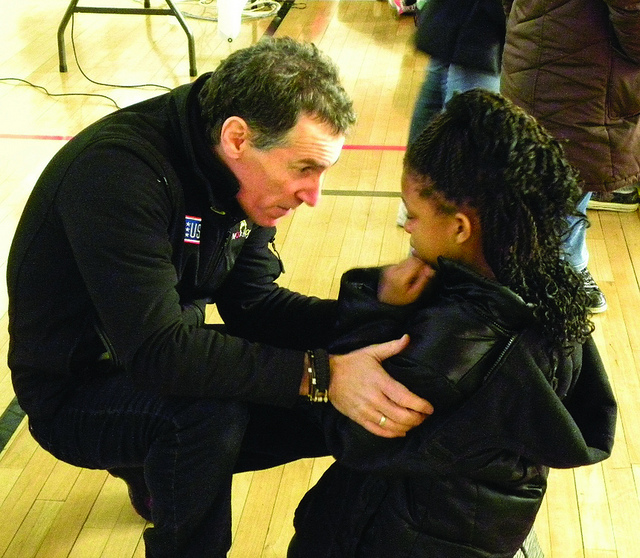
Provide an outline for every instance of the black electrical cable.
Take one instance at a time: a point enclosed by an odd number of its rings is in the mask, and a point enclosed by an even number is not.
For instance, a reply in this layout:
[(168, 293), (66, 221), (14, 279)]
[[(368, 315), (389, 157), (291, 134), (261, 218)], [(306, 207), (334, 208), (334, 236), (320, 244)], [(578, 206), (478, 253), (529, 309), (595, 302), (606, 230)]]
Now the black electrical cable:
[(133, 85), (115, 84), (105, 83), (96, 81), (89, 77), (82, 68), (79, 61), (75, 44), (74, 35), (74, 26), (75, 18), (73, 13), (71, 19), (71, 41), (74, 58), (79, 70), (85, 79), (97, 85), (115, 88), (123, 88), (127, 89), (132, 88), (139, 88), (154, 87), (170, 91), (172, 88), (163, 85), (150, 83)]
[(25, 79), (12, 77), (0, 77), (0, 81), (17, 81), (28, 85), (35, 88), (43, 91), (47, 96), (54, 97), (75, 96), (79, 96), (98, 97), (103, 98), (113, 103), (116, 108), (120, 108), (114, 99), (106, 95), (95, 93), (78, 93), (74, 92), (68, 93), (51, 93), (43, 86), (35, 84)]
[[(117, 110), (121, 108), (113, 98), (107, 95), (98, 93), (84, 93), (80, 92), (58, 93), (52, 93), (45, 87), (31, 82), (23, 78), (11, 77), (0, 77), (0, 82), (15, 81), (25, 84), (42, 91), (48, 96), (53, 97), (81, 96), (102, 98), (107, 100), (114, 105)], [(137, 88), (154, 87), (170, 91), (171, 88), (163, 85), (150, 83), (133, 85), (115, 84), (104, 83), (94, 80), (87, 75), (82, 68), (79, 61), (74, 38), (74, 18), (72, 14), (71, 23), (71, 41), (74, 58), (79, 70), (85, 79), (97, 85), (114, 88)]]
[[(97, 81), (89, 77), (82, 68), (79, 61), (74, 38), (75, 13), (71, 15), (71, 42), (74, 59), (79, 70), (85, 79), (94, 84), (106, 87), (115, 88), (142, 88), (153, 87), (170, 91), (172, 88), (163, 85), (150, 83), (133, 85), (119, 84), (113, 84)], [(64, 93), (51, 93), (45, 87), (33, 83), (25, 79), (13, 77), (0, 77), (0, 81), (17, 81), (43, 91), (46, 95), (51, 97), (82, 96), (102, 98), (107, 100), (114, 105), (117, 110), (121, 108), (115, 100), (110, 96), (98, 93), (82, 93), (78, 92)], [(300, 3), (296, 4), (294, 0), (286, 0), (281, 4), (277, 15), (265, 34), (272, 35), (275, 31), (290, 8), (297, 8), (302, 9), (306, 8), (306, 3)]]

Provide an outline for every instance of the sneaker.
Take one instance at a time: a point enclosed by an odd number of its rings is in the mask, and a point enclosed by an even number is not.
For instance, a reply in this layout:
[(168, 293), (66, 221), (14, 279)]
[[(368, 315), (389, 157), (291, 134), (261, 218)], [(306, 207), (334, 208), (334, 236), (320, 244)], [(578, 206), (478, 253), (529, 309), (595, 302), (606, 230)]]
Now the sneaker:
[(410, 14), (414, 14), (416, 11), (416, 4), (415, 0), (388, 0), (390, 7), (396, 11), (397, 15)]
[(587, 292), (589, 299), (589, 310), (593, 313), (599, 313), (604, 312), (607, 308), (607, 304), (605, 296), (598, 286), (587, 268), (577, 272), (583, 282), (584, 287)]
[(635, 188), (633, 191), (625, 193), (615, 192), (593, 192), (592, 196), (587, 205), (588, 209), (613, 211), (618, 212), (633, 212), (637, 210), (640, 205), (640, 198), (637, 190)]

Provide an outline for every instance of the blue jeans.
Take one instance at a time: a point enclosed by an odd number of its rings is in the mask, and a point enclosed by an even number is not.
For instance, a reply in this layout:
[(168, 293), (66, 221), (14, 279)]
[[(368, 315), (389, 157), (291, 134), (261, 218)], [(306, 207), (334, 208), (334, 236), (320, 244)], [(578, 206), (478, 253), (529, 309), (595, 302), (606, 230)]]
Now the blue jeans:
[(427, 73), (415, 104), (409, 134), (409, 143), (413, 142), (435, 115), (443, 110), (445, 105), (456, 92), (462, 92), (475, 88), (481, 88), (498, 93), (500, 85), (500, 75), (453, 64), (446, 64), (437, 59), (431, 58), (427, 67)]
[(231, 545), (231, 480), (234, 472), (267, 468), (303, 457), (313, 457), (328, 454), (320, 428), (314, 424), (306, 407), (292, 410), (230, 401), (168, 397), (136, 388), (123, 373), (95, 377), (74, 389), (58, 412), (44, 420), (30, 421), (30, 431), (40, 445), (59, 459), (77, 466), (92, 469), (116, 469), (125, 480), (139, 478), (148, 489), (152, 502), (151, 512), (153, 524), (144, 534), (147, 558), (224, 558)]
[(587, 205), (591, 197), (592, 192), (586, 192), (577, 205), (577, 211), (583, 215), (583, 217), (568, 217), (569, 231), (562, 244), (565, 259), (575, 270), (580, 271), (586, 268), (588, 263), (589, 257), (586, 241), (586, 231), (588, 227), (586, 216)]

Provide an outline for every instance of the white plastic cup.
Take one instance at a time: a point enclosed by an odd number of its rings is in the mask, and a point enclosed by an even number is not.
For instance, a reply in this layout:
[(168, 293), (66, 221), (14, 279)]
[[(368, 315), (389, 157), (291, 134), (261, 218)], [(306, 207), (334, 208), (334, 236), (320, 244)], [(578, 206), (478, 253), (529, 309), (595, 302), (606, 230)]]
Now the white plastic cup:
[(218, 31), (219, 35), (231, 42), (239, 35), (241, 26), (242, 12), (248, 0), (217, 0), (218, 20)]

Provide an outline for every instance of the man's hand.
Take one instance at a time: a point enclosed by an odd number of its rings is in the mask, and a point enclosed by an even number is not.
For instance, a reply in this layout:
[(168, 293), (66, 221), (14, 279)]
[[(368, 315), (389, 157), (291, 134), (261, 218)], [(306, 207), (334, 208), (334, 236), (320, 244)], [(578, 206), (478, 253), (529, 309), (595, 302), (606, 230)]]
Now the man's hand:
[(407, 346), (409, 339), (406, 334), (401, 339), (363, 348), (344, 355), (330, 355), (331, 379), (329, 391), (329, 399), (336, 409), (374, 434), (389, 438), (404, 436), (412, 428), (422, 423), (426, 416), (434, 412), (431, 404), (414, 394), (386, 373), (380, 363), (385, 359), (398, 353)]
[(435, 275), (435, 270), (430, 266), (421, 260), (415, 257), (410, 257), (398, 264), (387, 267), (383, 270), (378, 289), (378, 297), (379, 301), (389, 304), (396, 305), (405, 305), (416, 301), (430, 281)]

